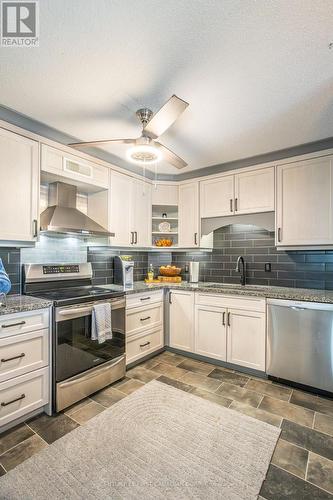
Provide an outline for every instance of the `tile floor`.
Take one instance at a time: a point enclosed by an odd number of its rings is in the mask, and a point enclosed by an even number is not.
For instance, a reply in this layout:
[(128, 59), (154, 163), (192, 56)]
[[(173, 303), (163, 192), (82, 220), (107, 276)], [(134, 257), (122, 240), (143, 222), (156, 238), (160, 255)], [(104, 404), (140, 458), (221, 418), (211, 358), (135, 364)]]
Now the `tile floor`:
[(160, 381), (237, 411), (281, 428), (281, 434), (260, 494), (260, 499), (273, 500), (291, 499), (296, 500), (333, 499), (333, 401), (240, 373), (169, 352), (165, 352), (128, 371), (125, 379), (108, 387), (75, 405), (55, 417), (39, 416), (5, 433), (0, 436), (0, 476), (78, 426), (83, 425), (92, 418), (153, 379)]

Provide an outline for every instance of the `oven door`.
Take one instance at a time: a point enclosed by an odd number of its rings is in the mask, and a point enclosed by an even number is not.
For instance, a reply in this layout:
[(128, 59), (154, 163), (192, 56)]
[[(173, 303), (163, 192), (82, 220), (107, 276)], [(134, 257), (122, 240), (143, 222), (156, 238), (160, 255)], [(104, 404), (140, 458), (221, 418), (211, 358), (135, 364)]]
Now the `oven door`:
[(98, 301), (76, 305), (59, 307), (55, 311), (55, 347), (56, 369), (55, 377), (57, 382), (61, 382), (102, 364), (116, 359), (124, 355), (125, 349), (125, 299), (122, 297), (116, 297), (102, 302), (111, 302), (111, 307), (112, 339), (100, 344), (95, 340), (91, 340), (91, 331), (92, 313), (93, 307)]

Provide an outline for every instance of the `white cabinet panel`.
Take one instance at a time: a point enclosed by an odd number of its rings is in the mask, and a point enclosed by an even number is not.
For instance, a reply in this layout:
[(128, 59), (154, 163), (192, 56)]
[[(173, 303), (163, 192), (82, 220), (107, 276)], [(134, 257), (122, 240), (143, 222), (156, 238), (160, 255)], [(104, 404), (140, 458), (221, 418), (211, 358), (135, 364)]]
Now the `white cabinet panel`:
[(274, 167), (273, 167), (241, 173), (235, 175), (235, 213), (240, 214), (244, 214), (262, 212), (273, 211), (275, 210), (274, 201)]
[(169, 345), (174, 348), (193, 352), (194, 346), (194, 292), (177, 291), (169, 291), (169, 322), (170, 334)]
[(164, 346), (163, 329), (162, 325), (159, 327), (133, 336), (129, 338), (126, 342), (126, 364), (134, 362), (160, 349)]
[(43, 367), (48, 365), (49, 338), (49, 330), (45, 329), (24, 334), (14, 335), (7, 337), (0, 337), (0, 382)]
[(0, 383), (0, 427), (6, 424), (47, 404), (49, 399), (48, 388), (48, 368), (46, 367)]
[(215, 217), (228, 215), (232, 215), (234, 212), (234, 206), (233, 202), (234, 196), (234, 175), (211, 179), (200, 182), (200, 214), (201, 218), (210, 217)]
[(152, 186), (152, 205), (178, 205), (178, 184), (158, 184), (158, 183)]
[(191, 183), (187, 183), (179, 186), (179, 232), (178, 247), (194, 247), (199, 246), (200, 235), (199, 234), (199, 182), (193, 182)]
[(151, 212), (152, 208), (151, 197), (151, 185), (145, 182), (139, 180), (133, 179), (132, 184), (133, 193), (132, 198), (131, 225), (131, 231), (135, 232), (133, 241), (136, 246), (142, 247), (151, 245)]
[(277, 212), (276, 216), (277, 228), (277, 246), (324, 245), (333, 244), (333, 226), (332, 213), (333, 191), (332, 157), (323, 157), (315, 159), (283, 165), (277, 167)]
[(111, 172), (110, 189), (110, 214), (109, 219), (112, 230), (115, 234), (115, 236), (111, 238), (111, 244), (115, 246), (130, 246), (132, 240), (131, 235), (131, 224), (132, 202), (132, 196), (133, 192), (132, 185), (132, 178), (113, 171)]
[(38, 211), (39, 201), (39, 148), (38, 143), (34, 141), (0, 128), (0, 210), (1, 214), (0, 223), (0, 240), (25, 241), (31, 241), (36, 240), (38, 231), (39, 217)]
[(227, 345), (227, 362), (261, 371), (265, 371), (265, 350), (266, 344), (265, 339), (266, 335), (265, 326), (265, 313), (247, 311), (234, 309), (230, 309), (228, 312), (227, 324), (228, 322)]
[(200, 306), (196, 305), (195, 328), (195, 344), (194, 349), (195, 353), (212, 358), (226, 361), (226, 309), (223, 309), (206, 306)]

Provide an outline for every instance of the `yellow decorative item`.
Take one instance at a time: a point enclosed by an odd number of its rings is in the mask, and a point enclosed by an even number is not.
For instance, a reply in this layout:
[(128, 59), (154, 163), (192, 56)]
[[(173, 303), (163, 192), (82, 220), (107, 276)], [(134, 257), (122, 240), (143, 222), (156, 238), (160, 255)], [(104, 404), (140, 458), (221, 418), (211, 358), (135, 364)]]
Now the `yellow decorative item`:
[(173, 242), (173, 240), (172, 239), (168, 239), (164, 238), (165, 239), (158, 239), (154, 241), (155, 246), (160, 247), (168, 247), (172, 246)]
[(168, 283), (181, 283), (182, 281), (182, 280), (181, 276), (159, 276), (158, 278), (159, 282), (163, 283), (167, 282)]

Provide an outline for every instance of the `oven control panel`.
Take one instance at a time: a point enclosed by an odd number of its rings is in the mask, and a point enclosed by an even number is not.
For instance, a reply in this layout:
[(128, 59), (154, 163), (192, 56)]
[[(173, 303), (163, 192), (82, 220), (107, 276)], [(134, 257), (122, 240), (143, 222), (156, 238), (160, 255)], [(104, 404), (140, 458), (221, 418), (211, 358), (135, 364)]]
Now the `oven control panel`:
[(80, 271), (80, 266), (78, 265), (46, 265), (48, 266), (43, 266), (43, 274), (62, 274), (75, 273), (79, 273)]

